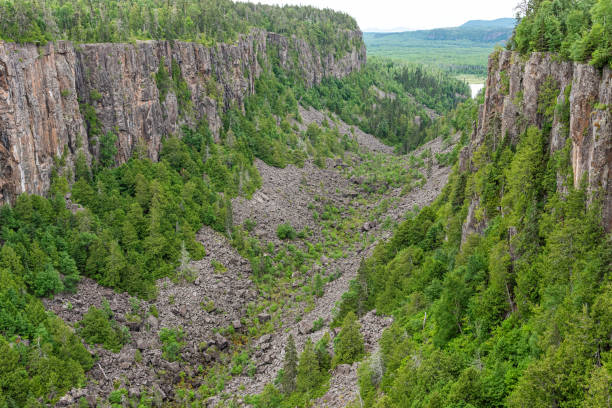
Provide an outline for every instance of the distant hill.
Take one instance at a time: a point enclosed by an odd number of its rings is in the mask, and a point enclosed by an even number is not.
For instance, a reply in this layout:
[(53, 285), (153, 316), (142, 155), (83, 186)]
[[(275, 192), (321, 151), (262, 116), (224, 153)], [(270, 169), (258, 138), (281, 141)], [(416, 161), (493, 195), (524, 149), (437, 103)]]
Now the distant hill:
[(403, 39), (409, 40), (413, 38), (431, 40), (468, 40), (476, 42), (492, 43), (503, 42), (509, 39), (512, 33), (516, 20), (512, 18), (503, 18), (494, 20), (471, 20), (458, 27), (411, 31), (387, 33), (378, 32), (374, 33), (365, 32), (366, 40), (384, 39), (388, 41), (395, 41)]
[(395, 59), (435, 66), (461, 74), (468, 74), (482, 77), (486, 76), (486, 66), (488, 56), (496, 44), (504, 44), (511, 36), (516, 22), (515, 18), (502, 18), (494, 20), (471, 20), (458, 27), (389, 33), (363, 33), (369, 56), (383, 56)]
[(471, 20), (465, 23), (461, 27), (465, 28), (478, 27), (505, 27), (513, 29), (516, 23), (516, 18), (499, 18), (501, 19), (489, 20)]

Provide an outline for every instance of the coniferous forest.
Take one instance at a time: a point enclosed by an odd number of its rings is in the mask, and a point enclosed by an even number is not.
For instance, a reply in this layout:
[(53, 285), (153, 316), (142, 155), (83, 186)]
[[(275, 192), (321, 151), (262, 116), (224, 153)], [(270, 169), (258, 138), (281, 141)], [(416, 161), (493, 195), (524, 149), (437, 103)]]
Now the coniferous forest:
[(612, 28), (609, 23), (612, 18), (612, 5), (609, 1), (601, 0), (587, 0), (583, 1), (571, 0), (538, 1), (530, 0), (525, 0), (520, 3), (519, 7), (522, 18), (517, 26), (509, 47), (522, 53), (537, 52), (556, 52), (563, 58), (584, 62), (588, 62), (599, 68), (612, 65)]
[[(132, 345), (138, 332), (155, 330), (143, 320), (163, 320), (164, 311), (155, 306), (168, 285), (202, 287), (196, 266), (209, 259), (216, 276), (229, 276), (237, 266), (221, 264), (197, 232), (209, 228), (250, 266), (248, 279), (257, 294), (242, 317), (210, 332), (216, 343), (198, 340), (193, 354), (187, 354), (190, 339), (179, 325), (154, 331), (156, 352), (165, 365), (151, 368), (172, 390), (140, 389), (118, 377), (106, 394), (81, 396), (67, 405), (115, 407), (236, 406), (244, 403), (257, 408), (322, 406), (342, 367), (356, 370), (352, 392), (341, 407), (558, 407), (571, 408), (612, 406), (612, 238), (601, 215), (607, 195), (592, 190), (586, 177), (575, 182), (570, 131), (570, 87), (562, 90), (549, 81), (537, 98), (538, 125), (526, 125), (516, 138), (492, 131), (474, 146), (485, 93), (472, 100), (468, 85), (444, 71), (372, 57), (365, 66), (342, 77), (328, 77), (309, 88), (299, 74), (283, 66), (272, 48), (243, 105), (224, 105), (217, 136), (206, 119), (185, 121), (176, 134), (164, 135), (158, 161), (147, 156), (147, 147), (138, 145), (127, 162), (117, 165), (117, 132), (103, 130), (95, 107), (79, 101), (88, 134), (99, 143), (91, 160), (80, 151), (71, 162), (68, 146), (55, 159), (48, 193), (43, 196), (23, 192), (14, 202), (0, 206), (0, 408), (54, 406), (73, 390), (96, 385), (92, 375), (106, 354), (135, 349), (131, 364), (141, 364), (146, 348)], [(50, 0), (0, 0), (0, 41), (39, 45), (62, 40), (85, 43), (161, 40), (195, 42), (210, 46), (233, 42), (254, 28), (300, 38), (323, 55), (339, 59), (363, 43), (351, 34), (359, 26), (348, 14), (309, 7), (281, 7), (222, 0)], [(506, 48), (527, 59), (532, 52), (552, 53), (555, 59), (591, 65), (599, 76), (612, 69), (612, 2), (608, 0), (521, 0), (516, 28)], [(249, 218), (238, 224), (237, 203), (255, 199), (273, 174), (290, 169), (306, 169), (326, 175), (310, 185), (306, 179), (293, 180), (303, 192), (323, 185), (333, 170), (343, 182), (333, 191), (313, 194), (307, 206), (309, 221), (273, 225), (273, 236), (255, 233), (262, 225)], [(123, 321), (108, 303), (88, 306), (78, 323), (66, 322), (48, 306), (56, 299), (88, 298), (78, 290), (83, 281), (129, 296), (132, 308)], [(180, 115), (190, 115), (191, 94), (175, 60), (169, 69), (162, 63), (154, 76), (160, 99), (173, 95), (179, 102)], [(329, 314), (323, 315), (303, 331), (307, 315), (317, 308), (350, 263), (358, 266)], [(273, 352), (280, 360), (275, 375), (260, 381), (265, 337), (279, 337)], [(372, 315), (390, 319), (373, 347), (365, 327)], [(427, 193), (428, 180), (447, 169), (438, 193), (426, 202), (413, 198)], [(211, 315), (223, 315), (220, 299), (202, 299), (199, 307)], [(551, 135), (559, 129), (567, 135), (564, 147), (551, 149)], [(306, 109), (324, 113), (325, 121), (307, 121)], [(372, 135), (377, 151), (355, 136), (360, 132)], [(593, 99), (593, 111), (610, 113), (610, 107)], [(243, 380), (264, 382), (262, 387), (233, 386)], [(469, 219), (481, 226), (472, 234), (465, 233)], [(167, 300), (168, 309), (182, 299)]]

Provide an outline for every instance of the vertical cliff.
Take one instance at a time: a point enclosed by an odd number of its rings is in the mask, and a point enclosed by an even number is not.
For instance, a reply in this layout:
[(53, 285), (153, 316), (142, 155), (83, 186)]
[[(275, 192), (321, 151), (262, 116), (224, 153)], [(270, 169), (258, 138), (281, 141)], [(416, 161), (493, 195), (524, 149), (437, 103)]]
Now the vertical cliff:
[[(176, 133), (182, 124), (195, 124), (201, 119), (206, 118), (214, 135), (218, 135), (222, 112), (231, 106), (242, 106), (245, 97), (254, 92), (254, 81), (270, 62), (270, 55), (275, 55), (282, 67), (295, 72), (304, 80), (306, 86), (312, 86), (329, 76), (340, 78), (360, 68), (366, 61), (365, 50), (359, 31), (348, 33), (354, 45), (349, 53), (323, 55), (314, 47), (298, 37), (289, 37), (254, 29), (250, 34), (241, 36), (236, 43), (208, 47), (194, 43), (159, 41), (146, 41), (133, 44), (90, 44), (74, 45), (68, 42), (50, 43), (43, 47), (0, 42), (0, 203), (13, 201), (20, 192), (44, 194), (49, 187), (51, 172), (55, 158), (64, 154), (68, 163), (72, 163), (78, 152), (82, 151), (88, 159), (99, 155), (99, 146), (95, 137), (88, 136), (88, 123), (85, 119), (87, 106), (94, 108), (102, 134), (112, 130), (117, 136), (117, 165), (128, 160), (137, 144), (144, 143), (152, 160), (158, 158), (162, 135)], [(181, 112), (180, 102), (172, 90), (162, 99), (154, 76), (162, 63), (170, 73), (173, 61), (177, 64), (190, 94), (189, 112)]]
[[(571, 145), (571, 165), (573, 172), (573, 182), (576, 187), (585, 180), (592, 199), (601, 201), (604, 223), (607, 230), (612, 230), (612, 183), (609, 178), (612, 171), (612, 74), (608, 67), (601, 71), (589, 65), (559, 60), (555, 55), (534, 52), (527, 60), (515, 52), (502, 51), (492, 55), (489, 61), (489, 73), (484, 103), (480, 108), (478, 128), (474, 130), (470, 144), (462, 153), (460, 165), (464, 171), (470, 168), (475, 171), (475, 163), (469, 158), (488, 139), (499, 142), (506, 136), (516, 145), (521, 134), (530, 126), (550, 129), (549, 148), (551, 154), (564, 148), (568, 140)], [(478, 206), (479, 198), (474, 196), (463, 229), (463, 238), (474, 232), (481, 232), (485, 223), (476, 219), (474, 209)], [(558, 188), (563, 189), (562, 178), (558, 177)]]

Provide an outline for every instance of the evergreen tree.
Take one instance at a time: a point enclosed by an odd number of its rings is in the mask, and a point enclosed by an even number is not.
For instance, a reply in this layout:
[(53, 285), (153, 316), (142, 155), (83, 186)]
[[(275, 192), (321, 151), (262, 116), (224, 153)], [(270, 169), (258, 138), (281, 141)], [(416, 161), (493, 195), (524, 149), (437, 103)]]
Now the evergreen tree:
[(308, 338), (304, 347), (304, 349), (300, 356), (299, 363), (297, 370), (297, 391), (305, 393), (314, 390), (320, 384), (321, 376), (320, 369), (315, 348), (310, 338)]
[(334, 354), (333, 365), (344, 364), (350, 364), (360, 359), (364, 354), (364, 342), (363, 337), (360, 332), (360, 327), (356, 316), (353, 312), (349, 312), (344, 319), (341, 330), (337, 337), (334, 340)]
[(316, 343), (315, 347), (315, 351), (317, 356), (317, 360), (319, 368), (322, 373), (326, 372), (331, 369), (331, 356), (328, 350), (328, 348), (330, 341), (330, 337), (329, 332), (326, 332), (324, 336)]
[(290, 334), (285, 350), (285, 358), (283, 366), (283, 372), (280, 385), (280, 389), (284, 394), (288, 395), (295, 391), (296, 387), (297, 372), (298, 362), (298, 358), (293, 336)]

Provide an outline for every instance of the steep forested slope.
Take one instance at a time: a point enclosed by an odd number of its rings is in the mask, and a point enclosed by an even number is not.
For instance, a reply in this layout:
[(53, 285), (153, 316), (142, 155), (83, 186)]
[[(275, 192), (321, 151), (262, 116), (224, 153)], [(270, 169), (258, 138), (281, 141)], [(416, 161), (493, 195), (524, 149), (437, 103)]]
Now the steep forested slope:
[(611, 340), (612, 254), (609, 175), (612, 140), (609, 126), (610, 68), (599, 70), (589, 66), (564, 62), (551, 55), (534, 54), (525, 62), (516, 53), (502, 52), (491, 56), (486, 94), (469, 146), (464, 149), (445, 190), (432, 205), (409, 214), (388, 242), (378, 246), (373, 256), (363, 264), (335, 319), (338, 325), (348, 313), (362, 314), (375, 308), (378, 313), (394, 315), (395, 321), (380, 340), (380, 352), (371, 355), (360, 369), (361, 397), (365, 406), (386, 407), (427, 406), (479, 407), (502, 406), (516, 407), (537, 406), (597, 407), (609, 405), (612, 380)]
[(357, 125), (365, 131), (375, 135), (389, 144), (399, 146), (402, 154), (412, 150), (427, 140), (437, 136), (440, 130), (437, 118), (468, 98), (469, 88), (464, 82), (448, 77), (443, 73), (416, 65), (397, 64), (383, 59), (371, 59), (363, 70), (340, 80), (331, 78), (326, 80), (319, 86), (310, 90), (301, 97), (301, 101), (318, 109), (326, 108), (337, 114), (346, 122)]

